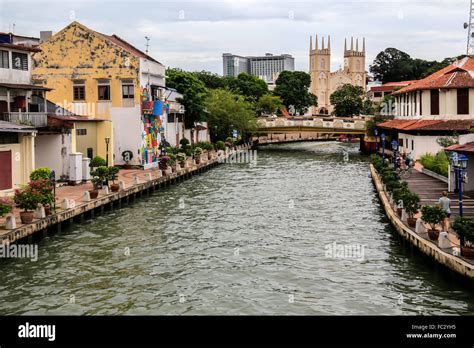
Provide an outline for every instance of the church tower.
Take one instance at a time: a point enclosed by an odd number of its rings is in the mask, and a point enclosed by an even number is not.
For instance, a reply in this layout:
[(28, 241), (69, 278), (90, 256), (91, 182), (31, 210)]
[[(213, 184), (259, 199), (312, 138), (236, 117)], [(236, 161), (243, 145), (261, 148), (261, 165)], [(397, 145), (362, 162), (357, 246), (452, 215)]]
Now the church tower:
[(353, 85), (362, 87), (365, 91), (366, 81), (366, 73), (365, 66), (366, 56), (365, 37), (362, 41), (362, 47), (359, 51), (359, 39), (356, 39), (354, 48), (354, 38), (351, 38), (350, 50), (347, 46), (347, 39), (345, 40), (344, 55), (344, 71), (347, 73), (351, 80)]
[(322, 44), (320, 48), (319, 45), (318, 36), (316, 34), (315, 46), (313, 49), (313, 39), (310, 35), (310, 65), (311, 85), (310, 90), (318, 99), (318, 107), (312, 108), (312, 114), (323, 113), (328, 113), (330, 103), (329, 99), (330, 95), (330, 78), (331, 56), (331, 46), (330, 35), (327, 39), (327, 48), (325, 45), (325, 38), (322, 36)]

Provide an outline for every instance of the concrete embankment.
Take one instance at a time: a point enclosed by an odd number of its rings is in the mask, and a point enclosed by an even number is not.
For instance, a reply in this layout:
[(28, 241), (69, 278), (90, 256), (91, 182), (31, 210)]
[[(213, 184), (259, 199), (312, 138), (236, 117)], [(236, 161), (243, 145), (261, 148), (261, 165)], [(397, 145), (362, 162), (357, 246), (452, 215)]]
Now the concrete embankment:
[(439, 248), (437, 244), (429, 240), (424, 238), (409, 227), (405, 225), (391, 205), (387, 194), (384, 190), (382, 182), (372, 164), (370, 166), (371, 175), (383, 207), (388, 217), (398, 234), (423, 253), (431, 258), (436, 262), (461, 275), (471, 280), (474, 280), (474, 265), (470, 263), (462, 258), (453, 255)]

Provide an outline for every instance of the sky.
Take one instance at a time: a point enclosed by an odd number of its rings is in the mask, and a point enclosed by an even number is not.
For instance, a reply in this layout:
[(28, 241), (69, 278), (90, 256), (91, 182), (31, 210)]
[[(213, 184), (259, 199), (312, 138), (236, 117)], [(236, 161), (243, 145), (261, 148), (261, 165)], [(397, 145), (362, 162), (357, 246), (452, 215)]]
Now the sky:
[(107, 34), (116, 34), (144, 51), (146, 42), (145, 36), (149, 37), (149, 54), (167, 66), (176, 67), (191, 71), (205, 70), (222, 74), (222, 53), (227, 52), (242, 55), (256, 55), (288, 53), (294, 56), (296, 70), (308, 71), (309, 36), (331, 35), (332, 57), (332, 68), (336, 71), (343, 63), (344, 38), (365, 37), (367, 48), (367, 69), (379, 52), (388, 47), (394, 47), (406, 52), (415, 58), (438, 60), (466, 53), (467, 32), (463, 27), (463, 23), (469, 20), (469, 0), (303, 0), (296, 1), (270, 0), (157, 0), (119, 1), (97, 0), (67, 1), (63, 0), (0, 0), (0, 31), (14, 30), (15, 34), (39, 37), (40, 30), (52, 30), (54, 34), (75, 20), (94, 30)]

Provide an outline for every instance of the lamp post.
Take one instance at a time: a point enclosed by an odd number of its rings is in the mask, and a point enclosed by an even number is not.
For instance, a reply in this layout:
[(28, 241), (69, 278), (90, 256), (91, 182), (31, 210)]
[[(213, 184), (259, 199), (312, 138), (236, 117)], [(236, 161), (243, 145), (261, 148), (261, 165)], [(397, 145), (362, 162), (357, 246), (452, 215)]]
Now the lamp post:
[[(106, 148), (106, 167), (110, 166), (109, 165), (109, 148), (110, 138), (108, 137), (105, 138)], [(106, 185), (108, 185), (108, 179), (107, 177), (105, 181)]]
[[(463, 218), (463, 200), (462, 196), (463, 182), (463, 174), (467, 172), (468, 158), (463, 154), (459, 155), (454, 151), (451, 157), (451, 166), (453, 167), (457, 181), (458, 196), (459, 206), (459, 216)], [(464, 235), (461, 233), (459, 233), (460, 247), (460, 254), (462, 257), (462, 248), (464, 245)]]
[(384, 155), (385, 145), (386, 136), (385, 133), (383, 133), (381, 134), (382, 146), (382, 159), (385, 159)]
[(397, 158), (398, 144), (397, 140), (393, 140), (391, 143), (393, 154), (392, 154), (394, 162), (394, 173), (395, 179), (396, 181), (397, 163)]
[(56, 175), (54, 170), (51, 170), (49, 178), (51, 183), (53, 187), (53, 211), (56, 212)]
[(378, 155), (378, 129), (375, 129), (374, 132), (376, 139), (376, 155)]

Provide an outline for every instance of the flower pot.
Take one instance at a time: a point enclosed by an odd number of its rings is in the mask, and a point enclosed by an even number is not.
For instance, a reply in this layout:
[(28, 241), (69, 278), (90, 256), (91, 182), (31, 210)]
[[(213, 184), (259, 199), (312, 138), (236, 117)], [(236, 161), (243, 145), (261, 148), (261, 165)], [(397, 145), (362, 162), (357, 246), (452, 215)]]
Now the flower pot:
[(428, 230), (428, 235), (430, 239), (430, 240), (435, 241), (437, 241), (439, 237), (439, 233), (441, 233), (437, 230)]
[(120, 188), (119, 184), (111, 184), (110, 187), (111, 191), (114, 192), (118, 192)]
[(200, 162), (200, 158), (199, 158), (195, 159), (196, 166), (197, 165), (199, 165), (201, 161)]
[(89, 191), (90, 197), (90, 199), (97, 199), (99, 192), (98, 190), (91, 190)]
[(47, 216), (52, 215), (52, 213), (51, 206), (49, 204), (45, 204), (47, 205), (44, 205), (45, 213)]
[(416, 227), (416, 223), (417, 219), (415, 218), (409, 218), (411, 217), (407, 218), (407, 223), (409, 227), (414, 228)]
[(208, 156), (208, 161), (212, 160), (212, 155), (209, 151)]
[(470, 247), (464, 246), (462, 248), (462, 256), (468, 258), (474, 258), (474, 247)]
[(402, 215), (402, 211), (403, 209), (401, 208), (397, 208), (397, 213), (399, 216), (400, 218)]
[(28, 211), (24, 212), (25, 211), (21, 212), (20, 213), (21, 222), (24, 224), (28, 224), (32, 222), (34, 217), (34, 212), (32, 211)]
[(130, 169), (133, 167), (129, 164), (124, 164), (123, 167), (123, 169)]
[(185, 168), (186, 162), (184, 161), (180, 161), (179, 163), (181, 168)]

